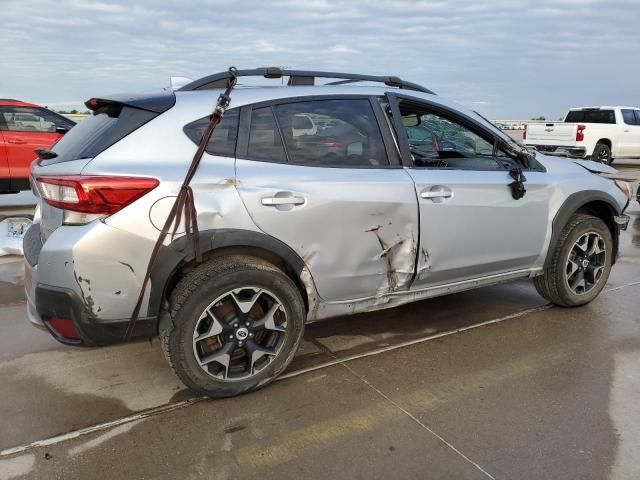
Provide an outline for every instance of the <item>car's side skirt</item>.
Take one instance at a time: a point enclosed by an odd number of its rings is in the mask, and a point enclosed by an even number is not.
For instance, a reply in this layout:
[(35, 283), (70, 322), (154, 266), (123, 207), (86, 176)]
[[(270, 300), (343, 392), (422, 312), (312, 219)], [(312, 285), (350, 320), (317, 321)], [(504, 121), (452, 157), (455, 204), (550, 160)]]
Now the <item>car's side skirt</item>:
[(420, 289), (389, 293), (381, 295), (345, 301), (333, 302), (320, 302), (315, 312), (311, 311), (308, 320), (309, 322), (321, 319), (350, 314), (374, 311), (390, 308), (426, 299), (492, 285), (519, 278), (535, 276), (543, 271), (541, 267), (507, 272), (445, 284), (426, 287)]

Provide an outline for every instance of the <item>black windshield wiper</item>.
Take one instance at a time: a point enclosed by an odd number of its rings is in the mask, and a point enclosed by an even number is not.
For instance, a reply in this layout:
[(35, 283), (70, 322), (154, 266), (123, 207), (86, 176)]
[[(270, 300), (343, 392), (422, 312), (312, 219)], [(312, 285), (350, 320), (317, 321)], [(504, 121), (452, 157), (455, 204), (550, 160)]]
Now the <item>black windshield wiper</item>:
[(40, 159), (49, 160), (47, 159), (52, 159), (58, 157), (58, 154), (48, 149), (38, 148), (40, 149), (35, 149), (35, 152)]

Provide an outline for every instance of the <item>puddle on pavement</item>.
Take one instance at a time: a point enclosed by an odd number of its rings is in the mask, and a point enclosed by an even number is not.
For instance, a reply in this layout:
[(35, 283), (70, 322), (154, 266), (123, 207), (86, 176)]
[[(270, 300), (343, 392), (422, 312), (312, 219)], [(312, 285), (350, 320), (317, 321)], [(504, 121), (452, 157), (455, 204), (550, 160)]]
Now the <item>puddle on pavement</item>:
[(0, 305), (5, 305), (23, 302), (25, 299), (23, 283), (24, 275), (24, 270), (22, 257), (11, 256), (0, 257)]

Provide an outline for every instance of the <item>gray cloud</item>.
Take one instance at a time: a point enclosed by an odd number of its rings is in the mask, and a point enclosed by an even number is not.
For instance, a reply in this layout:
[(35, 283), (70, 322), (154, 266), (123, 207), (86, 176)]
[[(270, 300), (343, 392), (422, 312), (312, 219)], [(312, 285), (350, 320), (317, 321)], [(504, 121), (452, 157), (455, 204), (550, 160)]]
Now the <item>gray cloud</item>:
[(322, 0), (229, 1), (201, 0), (165, 3), (156, 1), (2, 0), (3, 22), (0, 38), (3, 49), (3, 72), (0, 76), (0, 96), (16, 97), (54, 106), (74, 106), (93, 95), (119, 91), (145, 90), (167, 85), (169, 75), (200, 76), (235, 65), (246, 68), (269, 65), (304, 68), (345, 70), (379, 74), (395, 74), (417, 82), (495, 118), (539, 116), (559, 117), (569, 106), (591, 104), (640, 104), (637, 84), (640, 68), (636, 60), (640, 42), (637, 20), (640, 16), (640, 2), (633, 0), (538, 0), (534, 2), (499, 0), (416, 1)]

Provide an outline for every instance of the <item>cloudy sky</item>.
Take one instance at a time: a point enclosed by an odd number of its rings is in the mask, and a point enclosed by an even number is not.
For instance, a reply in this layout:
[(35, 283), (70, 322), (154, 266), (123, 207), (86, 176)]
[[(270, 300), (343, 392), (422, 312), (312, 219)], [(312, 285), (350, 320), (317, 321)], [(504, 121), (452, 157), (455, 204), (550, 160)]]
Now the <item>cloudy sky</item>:
[(262, 0), (197, 0), (166, 2), (150, 0), (0, 0), (0, 36), (2, 71), (0, 78), (0, 97), (18, 98), (57, 108), (79, 107), (86, 98), (103, 93), (141, 91), (168, 85), (169, 75), (200, 76), (225, 69), (231, 64), (243, 69), (269, 65), (395, 75), (423, 84), (442, 95), (450, 97), (493, 118), (525, 118), (541, 115), (557, 119), (569, 106), (607, 104), (640, 105), (640, 0), (426, 0)]

